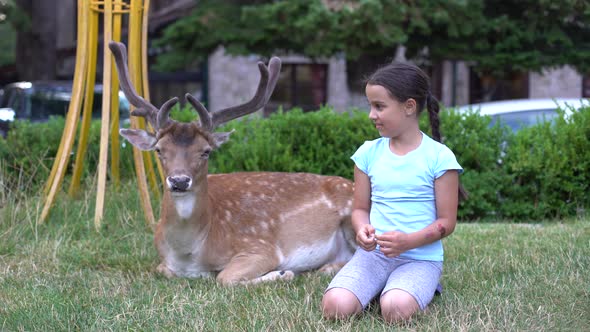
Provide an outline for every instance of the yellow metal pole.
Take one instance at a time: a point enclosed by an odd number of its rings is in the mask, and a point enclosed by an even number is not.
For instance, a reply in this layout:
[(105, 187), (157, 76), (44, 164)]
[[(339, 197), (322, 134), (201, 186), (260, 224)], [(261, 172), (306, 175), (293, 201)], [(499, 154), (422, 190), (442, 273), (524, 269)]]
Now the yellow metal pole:
[[(120, 154), (120, 140), (118, 131), (119, 127), (120, 112), (119, 111), (119, 81), (118, 76), (116, 73), (116, 69), (113, 65), (111, 76), (112, 80), (111, 95), (111, 116), (112, 114), (111, 127), (111, 178), (115, 187), (120, 188), (120, 172), (119, 168)], [(121, 40), (121, 15), (120, 13), (122, 6), (120, 1), (116, 1), (114, 5), (113, 30), (113, 40), (117, 42)]]
[(72, 96), (67, 115), (66, 122), (62, 139), (60, 153), (56, 157), (52, 171), (53, 176), (50, 175), (48, 182), (48, 189), (47, 196), (38, 223), (43, 223), (46, 219), (53, 204), (64, 176), (72, 147), (80, 110), (82, 95), (83, 81), (86, 75), (87, 65), (87, 42), (88, 20), (89, 11), (87, 1), (82, 0), (78, 0), (78, 28), (76, 62), (72, 92)]
[(88, 66), (85, 91), (82, 122), (80, 130), (80, 136), (76, 156), (76, 160), (74, 165), (72, 179), (69, 190), (69, 196), (73, 198), (79, 194), (80, 185), (88, 142), (90, 128), (92, 117), (96, 71), (98, 39), (98, 31), (99, 13), (95, 11), (89, 12), (88, 45)]
[[(142, 47), (142, 79), (143, 85), (144, 99), (149, 100), (150, 93), (149, 90), (148, 62), (148, 41), (147, 43), (148, 32), (149, 12), (150, 0), (144, 0), (141, 40), (142, 42), (141, 49)], [(163, 169), (160, 161), (155, 154), (156, 153), (151, 153), (151, 155), (155, 160), (162, 185), (165, 183), (165, 179)], [(160, 189), (156, 187), (157, 188), (153, 188), (156, 200), (160, 200)]]
[[(86, 22), (83, 16), (87, 11), (84, 6), (83, 0), (78, 0), (77, 21), (78, 26), (77, 37), (78, 45), (75, 62), (75, 67), (74, 78), (84, 74), (86, 69), (83, 62), (87, 61), (82, 52), (84, 47), (82, 42), (87, 38), (86, 33), (87, 29)], [(44, 188), (43, 192), (46, 199), (51, 189), (58, 169), (60, 156), (62, 156), (67, 134), (66, 136), (65, 130), (62, 135), (54, 163), (53, 163), (51, 171)], [(66, 117), (66, 124), (70, 113), (69, 112), (73, 105), (74, 100), (72, 98)]]
[[(78, 31), (76, 61), (71, 101), (66, 119), (66, 123), (56, 158), (44, 190), (46, 200), (38, 223), (43, 222), (47, 217), (65, 175), (74, 140), (82, 102), (82, 94), (84, 90), (84, 111), (72, 181), (69, 192), (74, 197), (79, 191), (90, 127), (94, 92), (94, 81), (96, 73), (96, 62), (99, 13), (104, 13), (103, 46), (103, 88), (101, 129), (96, 206), (94, 222), (96, 230), (100, 229), (103, 215), (109, 152), (109, 137), (112, 144), (111, 165), (112, 178), (117, 186), (121, 178), (119, 172), (118, 99), (119, 83), (107, 45), (112, 40), (120, 41), (121, 37), (121, 15), (129, 12), (129, 57), (132, 79), (140, 94), (149, 101), (149, 86), (147, 70), (147, 33), (149, 0), (144, 0), (142, 5), (139, 0), (130, 0), (129, 6), (124, 0), (78, 0)], [(155, 223), (147, 183), (146, 170), (155, 193), (159, 197), (159, 191), (150, 154), (146, 156), (144, 165), (144, 157), (140, 151), (134, 148), (133, 152), (141, 201), (147, 223), (152, 227)], [(145, 129), (145, 120), (131, 117), (132, 127)], [(159, 161), (157, 164), (162, 180), (163, 174)]]
[[(131, 0), (131, 11), (129, 23), (129, 58), (132, 80), (137, 88), (139, 94), (143, 96), (147, 96), (143, 90), (145, 84), (142, 84), (147, 78), (142, 77), (143, 64), (142, 63), (142, 18), (142, 8), (140, 0)], [(157, 193), (159, 197), (159, 190), (152, 160), (153, 153), (145, 151), (142, 153), (146, 171), (146, 176), (149, 182), (152, 191)], [(146, 129), (146, 124), (144, 119), (140, 119), (139, 123), (142, 129)]]
[(97, 193), (94, 222), (96, 230), (100, 230), (103, 215), (108, 161), (108, 148), (110, 121), (110, 107), (112, 60), (112, 56), (107, 45), (112, 39), (112, 30), (113, 26), (112, 13), (113, 9), (112, 4), (112, 0), (104, 0), (103, 51), (103, 85), (102, 108), (102, 115), (99, 159), (98, 170)]
[[(142, 85), (136, 83), (140, 82), (140, 65), (141, 57), (137, 56), (140, 46), (139, 24), (137, 15), (141, 13), (141, 7), (137, 0), (131, 0), (130, 4), (129, 25), (129, 50), (128, 59), (132, 83), (140, 90)], [(147, 186), (147, 180), (145, 170), (144, 157), (141, 151), (134, 147), (133, 150), (137, 180), (140, 194), (140, 198), (146, 219), (146, 223), (152, 228), (155, 222), (149, 194)], [(131, 126), (134, 128), (146, 128), (140, 118), (135, 117), (131, 117)], [(140, 94), (143, 92), (136, 91)]]

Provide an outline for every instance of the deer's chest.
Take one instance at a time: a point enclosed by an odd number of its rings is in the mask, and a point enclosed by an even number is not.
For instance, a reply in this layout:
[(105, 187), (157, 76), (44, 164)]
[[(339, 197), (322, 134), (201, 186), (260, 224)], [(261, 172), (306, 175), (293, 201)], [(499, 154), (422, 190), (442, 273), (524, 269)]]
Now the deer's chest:
[(168, 268), (176, 275), (182, 277), (198, 277), (209, 276), (212, 272), (210, 267), (205, 260), (205, 252), (207, 236), (206, 232), (195, 232), (181, 227), (172, 229), (168, 229), (165, 236), (165, 241), (160, 247), (160, 254)]

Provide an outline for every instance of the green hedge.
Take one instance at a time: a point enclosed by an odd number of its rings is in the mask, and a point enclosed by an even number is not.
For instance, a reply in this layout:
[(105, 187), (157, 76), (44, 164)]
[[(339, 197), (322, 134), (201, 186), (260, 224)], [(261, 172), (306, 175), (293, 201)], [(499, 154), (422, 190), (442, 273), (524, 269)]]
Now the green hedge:
[[(65, 122), (64, 117), (52, 117), (45, 123), (32, 123), (28, 121), (16, 121), (5, 139), (0, 138), (0, 176), (5, 181), (0, 181), (5, 190), (22, 192), (27, 191), (33, 192), (38, 190), (48, 177), (60, 143)], [(95, 174), (97, 168), (100, 144), (100, 120), (92, 120), (83, 171), (84, 178)], [(121, 155), (120, 169), (122, 178), (134, 176), (132, 153), (132, 146), (121, 138), (121, 145), (120, 149)], [(79, 136), (77, 134), (74, 146), (68, 165), (68, 174), (75, 161)]]
[(220, 150), (212, 155), (210, 170), (216, 173), (238, 171), (260, 171), (309, 172), (328, 175), (338, 175), (352, 179), (353, 175), (353, 163), (350, 157), (365, 140), (376, 138), (378, 134), (364, 113), (356, 111), (346, 114), (338, 114), (327, 108), (323, 108), (316, 112), (303, 113), (300, 109), (276, 113), (266, 119), (252, 118), (240, 121), (234, 121), (218, 130), (223, 131), (235, 130), (229, 142), (223, 145)]
[[(526, 222), (584, 214), (590, 203), (587, 193), (590, 174), (590, 108), (584, 108), (567, 120), (563, 112), (554, 124), (545, 124), (523, 129), (515, 134), (509, 129), (498, 126), (490, 127), (491, 118), (472, 113), (459, 114), (452, 109), (441, 111), (441, 129), (445, 143), (454, 151), (465, 170), (461, 180), (469, 195), (469, 199), (461, 203), (458, 216), (464, 221), (510, 219), (516, 222)], [(210, 173), (242, 171), (266, 171), (309, 172), (353, 178), (353, 164), (350, 157), (365, 140), (376, 139), (378, 135), (365, 112), (356, 110), (341, 114), (324, 107), (316, 112), (305, 113), (298, 109), (276, 113), (266, 119), (254, 117), (233, 121), (217, 130), (224, 131), (235, 129), (229, 142), (211, 155)], [(1, 175), (6, 181), (0, 181), (6, 188), (32, 191), (37, 189), (47, 177), (60, 140), (64, 121), (58, 118), (42, 124), (18, 122), (6, 139), (0, 139)], [(97, 162), (100, 122), (93, 122), (85, 172), (86, 176), (95, 174)], [(122, 142), (122, 178), (133, 178), (131, 145)], [(195, 114), (186, 108), (173, 111), (173, 117), (186, 121), (195, 118)], [(428, 120), (425, 115), (421, 120), (421, 129), (429, 133)]]

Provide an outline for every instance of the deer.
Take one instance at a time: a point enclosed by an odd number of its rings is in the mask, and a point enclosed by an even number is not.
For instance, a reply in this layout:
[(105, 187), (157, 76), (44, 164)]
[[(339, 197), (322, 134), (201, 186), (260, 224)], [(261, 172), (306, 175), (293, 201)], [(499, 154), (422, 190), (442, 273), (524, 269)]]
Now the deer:
[(342, 177), (305, 173), (281, 172), (238, 172), (222, 174), (209, 174), (208, 161), (211, 152), (227, 142), (232, 132), (215, 132), (217, 126), (257, 111), (267, 104), (278, 80), (281, 64), (279, 57), (272, 57), (267, 67), (262, 61), (258, 62), (260, 80), (253, 98), (242, 104), (210, 112), (188, 92), (185, 96), (200, 118), (190, 123), (177, 122), (169, 117), (170, 110), (178, 101), (177, 96), (165, 102), (159, 109), (137, 94), (129, 78), (125, 45), (111, 41), (108, 46), (113, 53), (123, 92), (134, 108), (130, 115), (144, 117), (154, 132), (140, 129), (120, 129), (120, 135), (140, 150), (156, 152), (161, 162), (165, 178), (165, 189), (161, 201), (160, 218), (156, 226), (154, 241), (161, 261), (155, 270), (167, 277), (184, 277), (188, 278), (213, 277), (222, 285), (253, 284), (278, 280), (291, 280), (295, 275), (316, 269), (323, 273), (334, 273), (350, 259), (357, 247), (351, 221), (353, 182)]

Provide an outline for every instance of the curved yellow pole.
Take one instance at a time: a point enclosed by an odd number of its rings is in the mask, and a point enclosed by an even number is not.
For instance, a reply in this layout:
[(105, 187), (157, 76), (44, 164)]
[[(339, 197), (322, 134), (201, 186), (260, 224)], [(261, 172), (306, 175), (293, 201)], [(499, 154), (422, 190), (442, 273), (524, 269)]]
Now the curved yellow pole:
[(83, 0), (78, 0), (78, 28), (77, 45), (76, 62), (72, 92), (72, 96), (67, 115), (64, 131), (60, 145), (62, 147), (58, 152), (52, 171), (53, 177), (51, 174), (48, 180), (47, 191), (47, 196), (38, 223), (43, 223), (46, 219), (53, 204), (64, 176), (72, 147), (80, 110), (82, 95), (83, 81), (86, 75), (87, 65), (87, 53), (88, 11), (88, 2)]
[(98, 169), (97, 194), (94, 221), (95, 227), (98, 231), (101, 226), (103, 214), (108, 160), (108, 146), (110, 122), (110, 106), (112, 62), (112, 56), (108, 49), (107, 45), (112, 39), (112, 27), (113, 22), (112, 17), (112, 0), (104, 0), (104, 14), (103, 37), (103, 82), (102, 113), (99, 160)]
[[(128, 57), (131, 79), (138, 90), (144, 86), (136, 83), (141, 82), (141, 72), (139, 51), (141, 46), (140, 41), (140, 23), (138, 15), (142, 12), (138, 0), (131, 0), (130, 5), (129, 30), (129, 55)], [(135, 163), (135, 167), (139, 190), (140, 194), (140, 198), (146, 219), (146, 223), (151, 227), (155, 224), (155, 220), (147, 185), (147, 180), (145, 171), (144, 156), (141, 151), (134, 147), (133, 152)], [(140, 128), (145, 129), (145, 125), (143, 119), (135, 117), (131, 117), (131, 124), (133, 128)], [(136, 91), (142, 95), (142, 91)]]
[[(111, 163), (112, 178), (117, 186), (119, 182), (119, 147), (118, 124), (119, 113), (118, 100), (118, 80), (107, 45), (112, 40), (120, 41), (121, 37), (121, 15), (129, 12), (129, 60), (132, 71), (132, 79), (141, 94), (148, 100), (149, 90), (147, 75), (147, 31), (149, 0), (144, 0), (143, 7), (138, 0), (130, 0), (130, 4), (122, 0), (78, 0), (78, 29), (76, 62), (71, 101), (66, 119), (66, 123), (56, 158), (44, 190), (46, 200), (38, 222), (43, 222), (47, 217), (65, 175), (74, 140), (82, 102), (82, 93), (85, 92), (84, 112), (72, 181), (69, 192), (74, 197), (79, 191), (85, 153), (87, 148), (94, 93), (94, 79), (96, 72), (96, 61), (99, 12), (104, 14), (103, 45), (103, 88), (101, 129), (96, 206), (94, 222), (96, 230), (100, 229), (103, 217), (109, 150), (109, 137), (112, 144)], [(156, 196), (160, 194), (151, 158), (148, 154), (144, 165), (144, 157), (140, 151), (134, 148), (134, 158), (140, 197), (147, 223), (152, 227), (155, 223), (147, 184), (146, 169)], [(145, 128), (145, 120), (131, 117), (132, 128)], [(157, 163), (158, 168), (162, 177), (161, 165)]]
[[(111, 132), (110, 136), (111, 144), (111, 178), (116, 188), (120, 188), (120, 172), (119, 168), (120, 152), (119, 123), (120, 116), (119, 107), (119, 80), (116, 72), (116, 68), (113, 66), (111, 74), (112, 81), (111, 94)], [(121, 11), (121, 3), (117, 1), (114, 3), (113, 32), (113, 40), (117, 42), (121, 40), (121, 14), (116, 12)]]
[(89, 15), (89, 25), (87, 38), (88, 42), (88, 68), (86, 77), (86, 81), (84, 101), (82, 123), (80, 130), (80, 135), (73, 172), (72, 179), (69, 190), (69, 196), (73, 198), (79, 194), (80, 185), (84, 162), (87, 149), (90, 128), (92, 117), (96, 71), (98, 39), (98, 28), (99, 16), (98, 12), (92, 11)]
[[(139, 94), (143, 96), (147, 96), (143, 89), (146, 85), (141, 82), (147, 81), (147, 77), (142, 77), (143, 68), (142, 57), (143, 44), (141, 39), (142, 33), (142, 6), (139, 0), (131, 0), (129, 27), (129, 57), (132, 80), (137, 88)], [(159, 195), (159, 190), (156, 177), (154, 171), (154, 167), (152, 159), (153, 153), (145, 151), (142, 153), (146, 171), (146, 178), (148, 179), (151, 190)], [(147, 126), (144, 119), (139, 119), (140, 128), (145, 129)]]
[[(148, 37), (149, 8), (150, 4), (150, 0), (144, 0), (144, 4), (142, 26), (142, 32), (141, 36), (142, 44), (141, 46), (142, 50), (142, 70), (143, 86), (144, 98), (149, 101), (150, 92), (149, 91), (148, 61), (147, 51), (148, 47), (147, 37)], [(162, 185), (165, 183), (165, 179), (163, 169), (160, 161), (154, 153), (152, 153), (152, 156), (155, 160)], [(160, 200), (160, 191), (157, 187), (153, 188), (156, 200)]]

